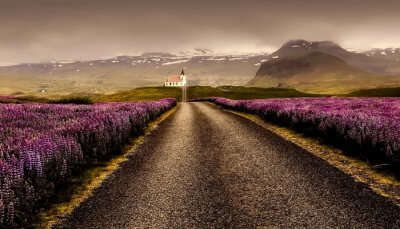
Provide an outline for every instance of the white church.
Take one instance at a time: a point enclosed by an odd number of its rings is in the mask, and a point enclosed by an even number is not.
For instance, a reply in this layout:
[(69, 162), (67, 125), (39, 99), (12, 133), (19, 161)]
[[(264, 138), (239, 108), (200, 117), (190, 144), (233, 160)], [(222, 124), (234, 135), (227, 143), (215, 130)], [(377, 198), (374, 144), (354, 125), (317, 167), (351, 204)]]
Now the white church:
[(187, 86), (187, 82), (185, 74), (183, 68), (180, 75), (181, 76), (172, 76), (168, 77), (164, 84), (165, 87), (182, 87)]

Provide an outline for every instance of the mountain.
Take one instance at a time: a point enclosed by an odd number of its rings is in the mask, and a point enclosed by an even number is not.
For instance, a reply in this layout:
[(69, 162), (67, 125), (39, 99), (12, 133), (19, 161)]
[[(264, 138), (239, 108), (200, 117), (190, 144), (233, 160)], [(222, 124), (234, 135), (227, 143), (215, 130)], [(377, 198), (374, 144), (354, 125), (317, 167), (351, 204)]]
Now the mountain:
[[(389, 86), (400, 85), (400, 78), (395, 76), (383, 76), (376, 73), (368, 72), (349, 64), (344, 60), (336, 56), (322, 52), (307, 52), (302, 55), (287, 55), (283, 58), (276, 58), (277, 53), (271, 54), (275, 58), (265, 62), (261, 65), (256, 75), (248, 84), (248, 86), (267, 87), (290, 87), (309, 92), (318, 93), (345, 93), (362, 88), (373, 88), (377, 86)], [(332, 44), (323, 45), (324, 50), (333, 50), (338, 53), (342, 51), (336, 46)]]
[[(0, 94), (22, 93), (39, 95), (81, 93), (112, 93), (133, 88), (148, 86), (160, 86), (168, 76), (180, 73), (181, 69), (184, 68), (191, 85), (207, 85), (211, 86), (232, 85), (244, 85), (250, 81), (251, 86), (285, 86), (298, 86), (307, 90), (322, 92), (324, 85), (332, 91), (338, 89), (340, 82), (348, 82), (344, 79), (353, 77), (358, 79), (365, 86), (370, 87), (373, 82), (377, 86), (390, 86), (397, 80), (396, 75), (400, 75), (400, 49), (376, 49), (366, 52), (359, 53), (349, 51), (330, 41), (319, 41), (291, 40), (270, 55), (263, 53), (239, 54), (219, 54), (207, 49), (200, 48), (189, 51), (173, 53), (157, 52), (151, 52), (136, 56), (120, 56), (112, 58), (86, 61), (59, 61), (44, 63), (31, 63), (0, 67)], [(346, 91), (356, 85), (345, 85), (342, 91)], [(321, 60), (311, 54), (319, 53)], [(371, 83), (366, 83), (366, 79), (370, 79)], [(316, 74), (320, 68), (320, 75)], [(337, 69), (343, 69), (342, 73)]]
[[(333, 42), (329, 41), (317, 41), (295, 40), (291, 40), (283, 45), (282, 47), (275, 52), (271, 54), (270, 58), (300, 57), (308, 54), (314, 52), (320, 52), (335, 56), (342, 59), (347, 62), (347, 63), (364, 71), (375, 73), (379, 73), (388, 75), (393, 74), (400, 74), (400, 63), (399, 59), (393, 58), (386, 58), (391, 54), (392, 50), (385, 52), (389, 55), (372, 55), (372, 53), (378, 53), (376, 52), (358, 53), (349, 51), (343, 48), (337, 44)], [(380, 53), (384, 53), (383, 51), (379, 52)]]
[(10, 94), (20, 92), (27, 94), (57, 94), (64, 94), (84, 92), (93, 93), (112, 93), (117, 91), (146, 86), (160, 86), (168, 76), (180, 73), (181, 69), (184, 68), (192, 85), (209, 85), (213, 86), (226, 85), (243, 85), (255, 75), (261, 62), (267, 60), (268, 54), (219, 55), (205, 49), (197, 49), (192, 52), (187, 52), (183, 54), (157, 53), (145, 53), (139, 56), (121, 56), (109, 59), (86, 61), (62, 61), (47, 63), (37, 63), (0, 67), (0, 94)]
[(368, 51), (362, 52), (367, 56), (376, 58), (380, 58), (389, 60), (393, 60), (397, 62), (400, 62), (400, 48), (389, 48), (385, 49), (373, 49)]
[(335, 43), (330, 41), (316, 41), (296, 40), (292, 40), (287, 42), (279, 49), (270, 55), (276, 58), (297, 57), (303, 56), (313, 52), (321, 52), (340, 57), (343, 56), (349, 55), (350, 53)]
[(144, 53), (140, 56), (145, 57), (151, 57), (149, 58), (154, 57), (174, 57), (175, 55), (170, 53), (162, 52), (146, 52)]

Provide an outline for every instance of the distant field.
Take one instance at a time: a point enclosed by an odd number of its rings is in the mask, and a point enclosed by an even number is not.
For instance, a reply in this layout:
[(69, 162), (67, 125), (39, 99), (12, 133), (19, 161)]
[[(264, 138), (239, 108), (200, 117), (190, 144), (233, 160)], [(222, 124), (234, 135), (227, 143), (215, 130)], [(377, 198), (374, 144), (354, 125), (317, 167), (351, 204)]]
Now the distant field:
[[(174, 98), (180, 101), (181, 99), (181, 88), (153, 87), (142, 87), (110, 94), (73, 93), (73, 94), (66, 96), (53, 96), (48, 98), (44, 97), (26, 96), (13, 96), (12, 98), (0, 99), (0, 103), (73, 103), (80, 104), (78, 103), (111, 102), (138, 101), (143, 101), (156, 100), (164, 98)], [(328, 96), (330, 95), (314, 94), (301, 92), (295, 89), (283, 88), (265, 88), (234, 86), (222, 86), (218, 87), (204, 86), (194, 86), (188, 88), (188, 99), (196, 99), (212, 97), (222, 97), (232, 99), (255, 99), (278, 98), (305, 97), (315, 97)], [(400, 97), (400, 88), (379, 88), (377, 89), (366, 89), (357, 91), (347, 94), (338, 95), (338, 96), (349, 97)]]
[[(181, 100), (182, 92), (180, 88), (158, 87), (142, 87), (110, 94), (73, 93), (67, 96), (63, 95), (63, 96), (52, 95), (48, 97), (43, 96), (39, 97), (31, 96), (13, 96), (12, 99), (0, 100), (0, 103), (60, 103), (64, 104), (68, 103), (81, 104), (88, 104), (98, 102), (113, 102), (136, 101), (143, 101), (156, 100), (166, 98), (174, 98), (179, 101)], [(322, 95), (309, 94), (298, 91), (294, 89), (278, 88), (263, 88), (234, 86), (222, 86), (218, 87), (204, 86), (194, 86), (188, 88), (188, 99), (195, 99), (213, 97), (223, 97), (233, 99), (248, 99), (277, 98), (300, 97), (307, 97), (320, 96)]]
[(142, 88), (137, 88), (108, 95), (96, 95), (91, 98), (96, 102), (111, 102), (128, 101), (155, 100), (165, 98), (175, 98), (180, 101), (181, 97), (181, 88), (163, 87), (144, 87)]
[[(302, 92), (295, 89), (285, 88), (264, 88), (235, 86), (222, 86), (218, 87), (204, 86), (193, 86), (188, 88), (188, 100), (211, 97), (222, 97), (232, 99), (255, 99), (278, 98), (305, 97), (314, 97), (329, 96), (331, 95), (315, 94)], [(152, 100), (166, 98), (174, 98), (180, 101), (181, 99), (181, 88), (151, 87), (144, 87), (142, 88), (137, 88), (108, 95), (85, 95), (92, 99), (95, 102), (108, 102), (148, 100)], [(340, 95), (346, 97), (400, 97), (400, 88), (381, 88), (377, 89), (366, 89), (353, 92), (348, 94)], [(75, 95), (79, 97), (79, 93)]]
[[(234, 99), (245, 99), (268, 98), (302, 97), (306, 97), (315, 96), (315, 95), (300, 92), (294, 89), (276, 88), (258, 88), (252, 87), (230, 86), (213, 87), (207, 86), (194, 86), (188, 88), (188, 99), (194, 99), (210, 97), (224, 97)], [(152, 87), (146, 87), (144, 88), (138, 88), (109, 95), (97, 95), (92, 97), (94, 101), (99, 102), (131, 101), (142, 100), (151, 100), (165, 98), (176, 98), (179, 102), (181, 99), (181, 88)]]
[(299, 97), (311, 97), (316, 95), (301, 92), (294, 89), (278, 88), (261, 88), (253, 87), (231, 86), (212, 87), (202, 86), (191, 87), (188, 91), (188, 95), (190, 99), (204, 98), (209, 97), (223, 97), (233, 99), (246, 99), (269, 98), (276, 98)]
[(48, 99), (43, 97), (27, 96), (1, 96), (0, 94), (0, 104), (14, 103), (16, 104), (35, 103), (46, 103), (50, 101)]
[(400, 88), (398, 87), (394, 88), (385, 88), (369, 89), (359, 90), (351, 93), (346, 96), (368, 97), (400, 97)]

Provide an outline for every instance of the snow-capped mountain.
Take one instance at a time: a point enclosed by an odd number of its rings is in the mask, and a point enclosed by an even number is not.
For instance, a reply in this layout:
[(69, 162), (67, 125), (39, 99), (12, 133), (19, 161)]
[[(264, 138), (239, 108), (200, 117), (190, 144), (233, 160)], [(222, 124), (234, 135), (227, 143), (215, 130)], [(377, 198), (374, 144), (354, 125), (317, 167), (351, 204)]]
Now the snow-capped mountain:
[[(381, 78), (371, 81), (375, 84), (379, 84), (392, 76), (400, 75), (400, 49), (391, 49), (373, 50), (366, 52), (354, 52), (343, 48), (334, 42), (324, 41), (293, 40), (286, 43), (273, 54), (259, 53), (241, 53), (237, 54), (223, 53), (217, 53), (211, 50), (203, 49), (173, 53), (156, 52), (146, 53), (136, 56), (121, 56), (96, 60), (80, 61), (67, 60), (44, 63), (34, 63), (0, 67), (0, 94), (8, 94), (17, 92), (30, 93), (36, 93), (43, 92), (48, 93), (67, 94), (77, 92), (102, 93), (109, 93), (144, 86), (160, 86), (168, 76), (177, 74), (184, 68), (191, 85), (208, 85), (212, 86), (225, 85), (246, 85), (256, 74), (259, 68), (283, 71), (281, 59), (304, 57), (315, 52), (324, 53), (342, 60), (351, 67), (366, 73)], [(263, 86), (272, 84), (263, 80), (257, 82), (253, 80), (251, 86)], [(336, 82), (337, 76), (331, 77), (332, 81), (328, 80), (329, 76), (328, 71), (324, 71), (325, 82)], [(311, 85), (310, 76), (303, 79), (305, 84)], [(323, 60), (334, 60), (326, 56), (319, 55)], [(318, 61), (317, 57), (313, 56), (306, 61)], [(289, 67), (305, 61), (295, 61)], [(362, 78), (354, 76), (359, 74), (354, 74), (353, 78)], [(298, 77), (299, 83), (303, 77)], [(312, 76), (318, 77), (318, 73)], [(338, 87), (342, 85), (338, 83)]]
[(333, 42), (329, 41), (316, 41), (296, 40), (291, 40), (282, 45), (282, 47), (275, 52), (270, 55), (276, 58), (281, 57), (296, 57), (303, 56), (312, 52), (321, 52), (326, 53), (331, 55), (340, 56), (347, 55), (350, 53), (341, 47), (337, 44)]
[(397, 50), (391, 49), (360, 53), (347, 50), (335, 43), (330, 41), (317, 41), (295, 40), (291, 40), (286, 43), (279, 49), (271, 54), (271, 58), (295, 58), (304, 56), (313, 52), (319, 52), (328, 54), (342, 59), (352, 66), (356, 67), (368, 72), (391, 75), (400, 73), (400, 63), (396, 58), (392, 58), (393, 54), (397, 54)]
[(145, 53), (139, 56), (120, 56), (108, 59), (85, 61), (55, 61), (47, 63), (41, 63), (23, 64), (12, 66), (0, 67), (0, 93), (10, 93), (18, 91), (32, 93), (43, 91), (50, 93), (70, 93), (82, 91), (96, 93), (108, 93), (143, 86), (160, 86), (168, 76), (177, 74), (184, 68), (192, 85), (243, 85), (254, 76), (262, 62), (268, 59), (268, 54), (218, 54), (209, 50), (197, 49), (193, 51), (176, 54), (155, 52), (151, 53)]
[(380, 58), (391, 59), (400, 62), (400, 48), (388, 48), (386, 49), (373, 49), (362, 53), (370, 57), (376, 57)]
[(261, 65), (256, 75), (247, 85), (259, 87), (292, 87), (302, 90), (317, 93), (346, 93), (356, 89), (364, 88), (385, 87), (400, 86), (400, 63), (397, 59), (399, 54), (398, 49), (389, 49), (375, 50), (363, 53), (359, 53), (347, 50), (332, 42), (328, 41), (321, 41), (313, 42), (302, 40), (293, 40), (286, 43), (279, 49), (268, 57)]

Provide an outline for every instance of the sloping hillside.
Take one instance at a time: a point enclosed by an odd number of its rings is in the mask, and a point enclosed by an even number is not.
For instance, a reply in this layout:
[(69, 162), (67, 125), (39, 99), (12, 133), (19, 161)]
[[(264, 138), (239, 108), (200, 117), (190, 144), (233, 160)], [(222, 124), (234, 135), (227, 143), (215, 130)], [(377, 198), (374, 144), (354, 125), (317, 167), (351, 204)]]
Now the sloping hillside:
[[(315, 52), (320, 52), (341, 58), (349, 64), (364, 71), (383, 74), (387, 75), (400, 73), (400, 58), (388, 58), (388, 56), (392, 56), (394, 50), (396, 55), (397, 54), (396, 50), (391, 49), (391, 51), (387, 50), (384, 53), (384, 50), (361, 53), (352, 52), (345, 49), (333, 42), (329, 41), (317, 41), (295, 40), (291, 40), (283, 45), (282, 47), (275, 52), (271, 54), (272, 58), (300, 57)], [(383, 55), (376, 55), (381, 54)]]
[(215, 55), (203, 52), (199, 55), (194, 55), (184, 54), (178, 56), (170, 54), (160, 53), (146, 53), (140, 56), (121, 56), (109, 59), (78, 62), (62, 62), (31, 64), (26, 64), (4, 67), (0, 67), (0, 94), (10, 94), (18, 92), (37, 94), (41, 91), (45, 94), (64, 94), (85, 92), (92, 93), (111, 93), (123, 90), (127, 90), (138, 87), (149, 86), (161, 86), (168, 76), (180, 73), (182, 68), (187, 69), (188, 78), (191, 85), (208, 85), (212, 86), (225, 85), (242, 85), (249, 81), (255, 74), (262, 59), (266, 59), (266, 55), (262, 54), (240, 55)]
[(345, 93), (362, 88), (373, 88), (378, 85), (383, 86), (390, 86), (399, 85), (400, 82), (399, 77), (391, 76), (382, 76), (378, 74), (364, 71), (348, 64), (343, 60), (335, 56), (320, 52), (311, 52), (311, 53), (298, 57), (293, 56), (291, 57), (273, 59), (262, 64), (255, 77), (248, 84), (248, 86), (267, 87), (290, 87), (309, 92), (318, 93)]

